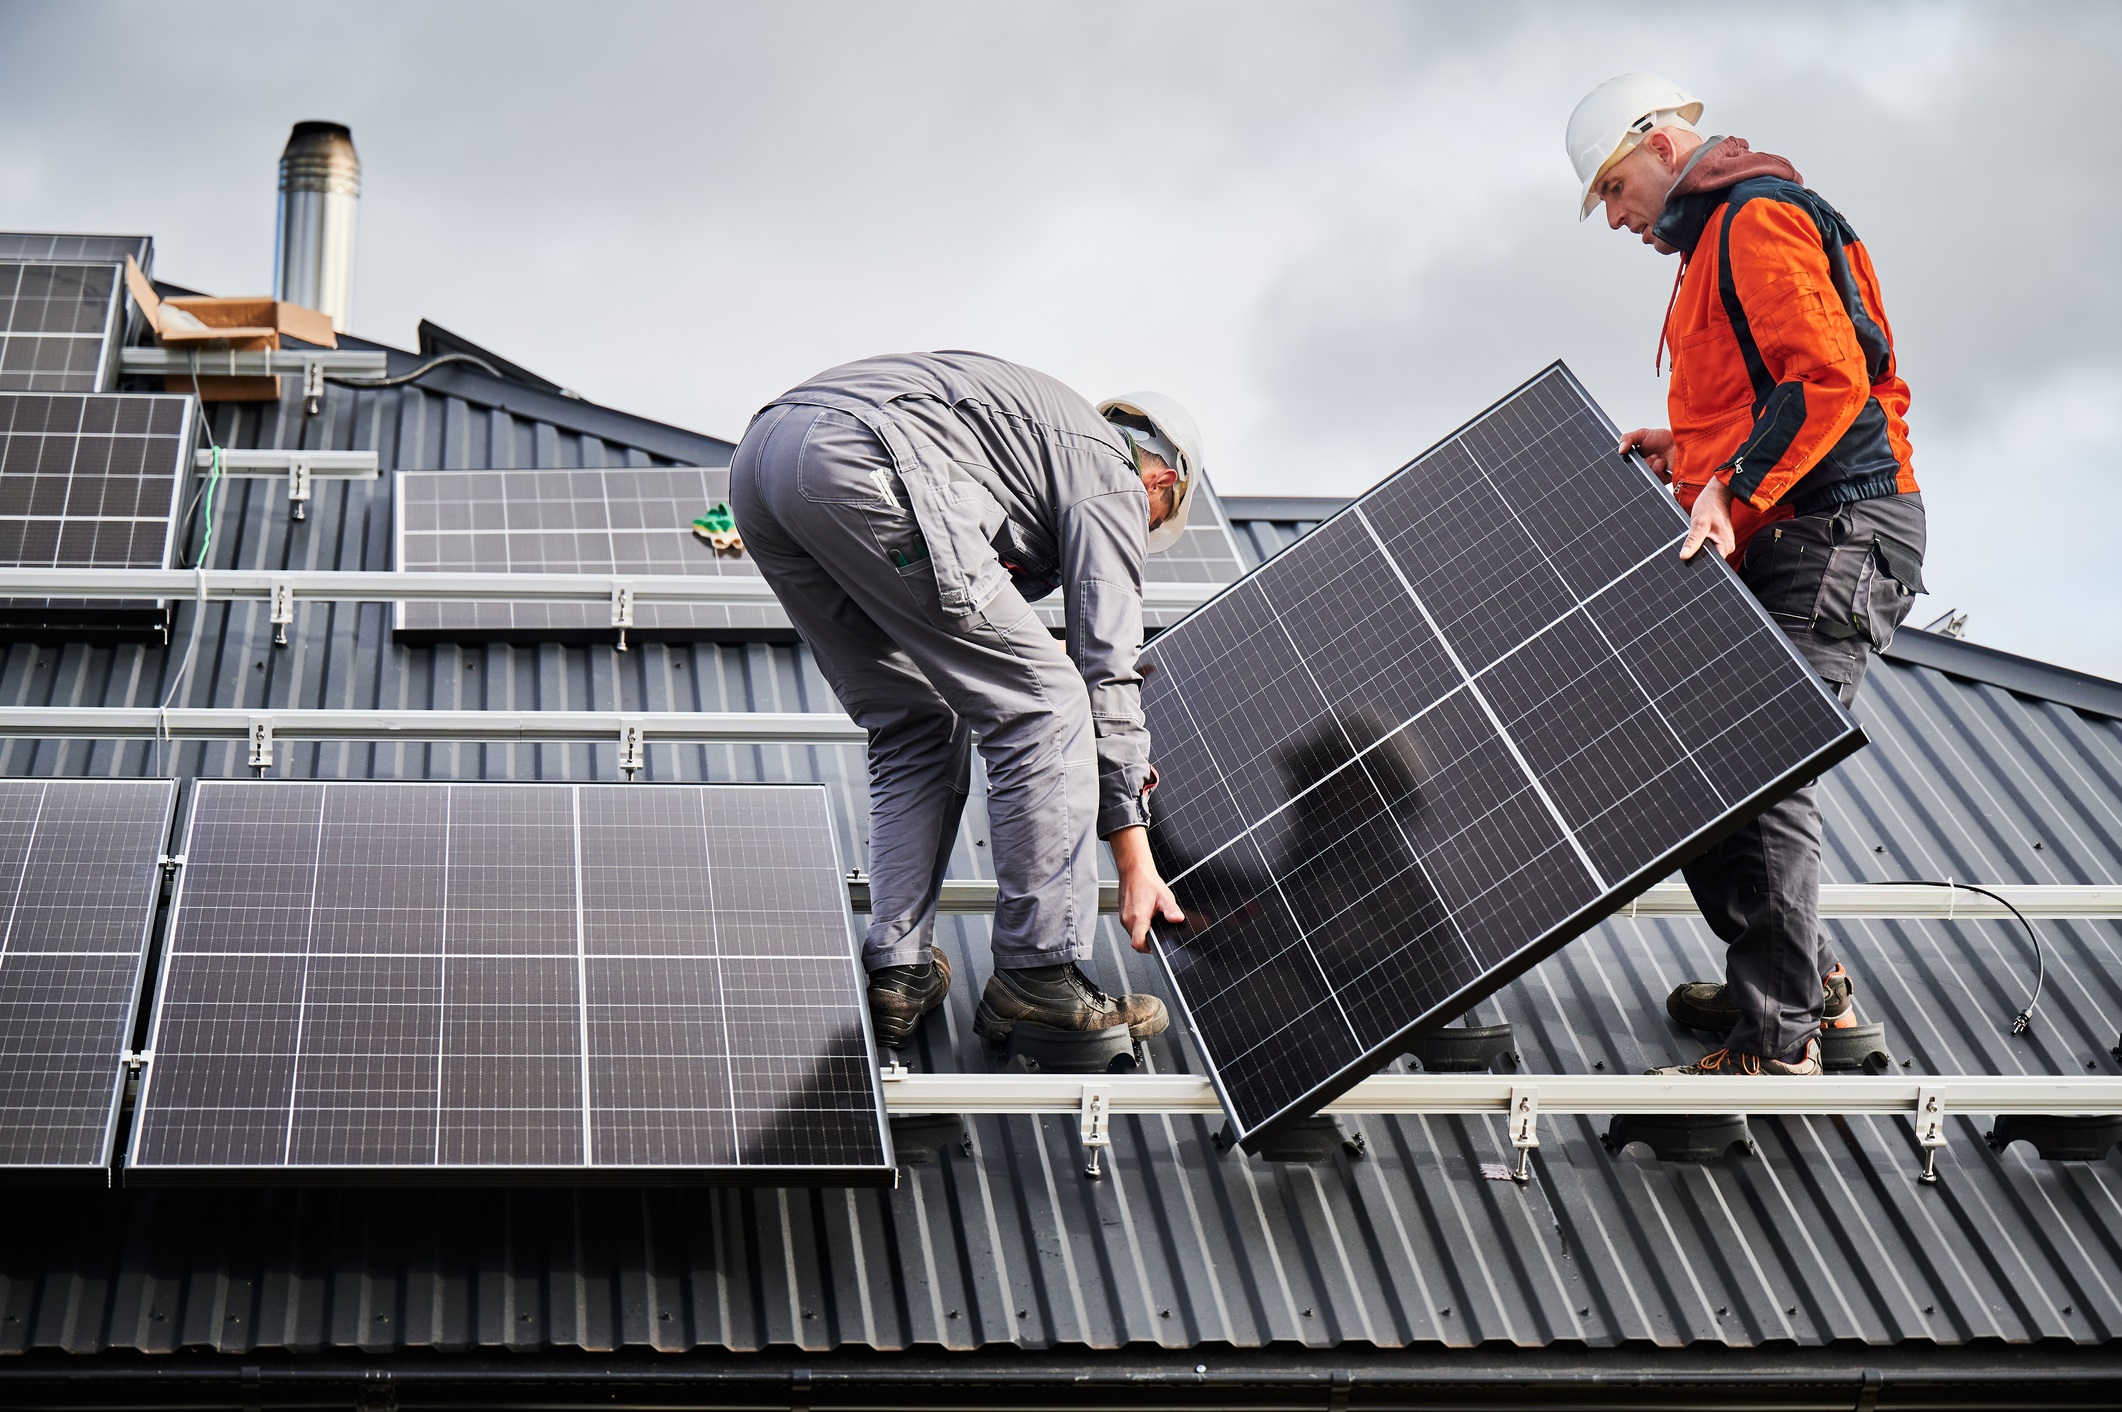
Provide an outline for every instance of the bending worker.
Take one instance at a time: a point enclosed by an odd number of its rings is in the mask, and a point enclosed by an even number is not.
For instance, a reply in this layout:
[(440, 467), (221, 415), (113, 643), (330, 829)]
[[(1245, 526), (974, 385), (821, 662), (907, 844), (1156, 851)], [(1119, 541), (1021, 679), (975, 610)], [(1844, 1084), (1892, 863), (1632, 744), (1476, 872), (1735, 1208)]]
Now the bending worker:
[[(1163, 1032), (1168, 1016), (1155, 996), (1107, 996), (1078, 967), (1092, 955), (1099, 899), (1094, 840), (1107, 839), (1118, 872), (1121, 922), (1140, 951), (1153, 916), (1184, 919), (1150, 856), (1146, 794), (1154, 779), (1135, 663), (1142, 643), (1141, 585), (1145, 553), (1179, 537), (1200, 462), (1193, 421), (1170, 401), (1147, 393), (1094, 407), (1055, 379), (982, 353), (943, 352), (879, 356), (828, 370), (783, 395), (755, 416), (732, 460), (729, 494), (745, 544), (845, 709), (867, 731), (871, 790), (871, 924), (863, 950), (877, 1041), (898, 1049), (949, 991), (951, 969), (932, 941), (938, 898), (970, 782), (970, 744), (976, 738), (988, 775), (988, 826), (999, 890), (992, 935), (995, 968), (975, 1017), (979, 1033), (999, 1043), (1020, 1021), (1076, 1031), (1127, 1025), (1136, 1039)], [(1058, 586), (1066, 588), (1067, 642), (1057, 643), (1029, 605)]]
[[(1595, 87), (1570, 116), (1566, 144), (1583, 186), (1580, 219), (1603, 202), (1609, 226), (1682, 261), (1661, 347), (1671, 347), (1670, 428), (1639, 428), (1621, 438), (1621, 452), (1639, 451), (1692, 514), (1681, 558), (1710, 544), (1726, 556), (1805, 659), (1848, 705), (1856, 696), (1872, 652), (1885, 649), (1921, 587), (1926, 530), (1904, 417), (1909, 401), (1871, 261), (1853, 229), (1782, 157), (1753, 152), (1742, 138), (1702, 136), (1693, 125), (1703, 104), (1664, 79), (1632, 73)], [(1669, 1014), (1687, 1028), (1728, 1032), (1725, 1046), (1669, 1073), (1817, 1075), (1821, 1026), (1854, 1025), (1854, 984), (1832, 956), (1817, 913), (1822, 820), (1811, 783), (1688, 865), (1684, 874), (1702, 914), (1728, 946), (1725, 983), (1683, 983), (1668, 997)]]

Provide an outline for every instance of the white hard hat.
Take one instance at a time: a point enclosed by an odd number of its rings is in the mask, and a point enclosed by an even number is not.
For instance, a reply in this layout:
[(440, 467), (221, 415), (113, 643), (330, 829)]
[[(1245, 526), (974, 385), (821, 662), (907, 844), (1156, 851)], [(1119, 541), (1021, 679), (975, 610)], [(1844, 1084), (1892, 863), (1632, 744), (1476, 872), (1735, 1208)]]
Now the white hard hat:
[[(1186, 526), (1192, 495), (1203, 467), (1200, 433), (1192, 417), (1175, 400), (1155, 392), (1136, 392), (1104, 400), (1097, 405), (1099, 413), (1115, 423), (1139, 445), (1155, 452), (1179, 474), (1174, 488), (1174, 510), (1169, 519), (1149, 532), (1148, 549), (1152, 552), (1163, 552), (1176, 544)], [(1148, 423), (1148, 430), (1128, 424), (1132, 418)]]
[(1660, 126), (1691, 126), (1701, 115), (1704, 104), (1670, 81), (1651, 74), (1630, 73), (1611, 78), (1591, 90), (1577, 105), (1567, 124), (1566, 147), (1582, 185), (1580, 220), (1588, 216), (1596, 204), (1592, 186), (1611, 164), (1639, 144), (1649, 132)]

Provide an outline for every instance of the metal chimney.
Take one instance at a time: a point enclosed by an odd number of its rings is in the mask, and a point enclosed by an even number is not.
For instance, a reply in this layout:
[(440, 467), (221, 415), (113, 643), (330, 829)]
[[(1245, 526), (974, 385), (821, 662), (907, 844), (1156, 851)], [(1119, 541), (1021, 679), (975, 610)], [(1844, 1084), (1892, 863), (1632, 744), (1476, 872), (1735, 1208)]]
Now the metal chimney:
[(350, 322), (355, 224), (361, 169), (348, 126), (332, 122), (310, 121), (295, 124), (280, 161), (274, 297), (328, 314), (335, 330), (345, 332)]

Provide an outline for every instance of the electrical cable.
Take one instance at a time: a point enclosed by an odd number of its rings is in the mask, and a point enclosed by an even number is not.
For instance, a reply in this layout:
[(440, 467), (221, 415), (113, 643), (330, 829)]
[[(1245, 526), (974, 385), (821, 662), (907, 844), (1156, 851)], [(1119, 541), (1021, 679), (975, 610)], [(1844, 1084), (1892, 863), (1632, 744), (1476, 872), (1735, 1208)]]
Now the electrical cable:
[(214, 492), (222, 478), (224, 452), (214, 433), (199, 384), (195, 353), (191, 378), (200, 408), (200, 423), (211, 450), (211, 472), (194, 499), (193, 505), (203, 513), (204, 526), (199, 550), (195, 557), (195, 604), (186, 651), (157, 710), (155, 742), (155, 771), (158, 776), (170, 775), (167, 711), (187, 682), (197, 656), (206, 604), (206, 569), (212, 542)]
[(325, 374), (325, 381), (356, 388), (385, 388), (403, 385), (415, 381), (441, 366), (453, 363), (469, 363), (497, 378), (506, 378), (501, 372), (483, 358), (464, 352), (450, 352), (436, 356), (403, 374), (375, 379)]
[(2032, 946), (2036, 969), (2033, 991), (2023, 1008), (2012, 1018), (2010, 1030), (2014, 1036), (2024, 1035), (2030, 1029), (2034, 1010), (2040, 998), (2045, 982), (2045, 953), (2037, 933), (2028, 920), (2008, 899), (1984, 887), (1949, 880), (1885, 879), (1881, 885), (1894, 886), (1920, 886), (1962, 890), (1988, 898), (2005, 907), (2021, 925)]

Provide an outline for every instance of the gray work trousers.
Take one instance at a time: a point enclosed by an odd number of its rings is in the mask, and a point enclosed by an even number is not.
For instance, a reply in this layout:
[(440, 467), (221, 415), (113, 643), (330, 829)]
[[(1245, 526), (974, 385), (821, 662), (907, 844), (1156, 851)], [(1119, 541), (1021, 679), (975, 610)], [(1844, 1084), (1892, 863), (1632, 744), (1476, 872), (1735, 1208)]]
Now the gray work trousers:
[[(1813, 781), (1686, 865), (1682, 872), (1706, 921), (1728, 946), (1726, 982), (1740, 1019), (1726, 1042), (1737, 1052), (1779, 1057), (1799, 1048), (1820, 1029), (1823, 1004), (1821, 978), (1837, 965), (1818, 913), (1822, 823)], [(1847, 706), (1855, 700), (1872, 653), (1887, 647), (1919, 590), (1926, 527), (1920, 495), (1899, 495), (1847, 505), (1821, 515), (1802, 515), (1763, 528), (1749, 545), (1740, 574), (1800, 652)]]
[(846, 413), (807, 405), (781, 405), (763, 412), (747, 432), (731, 461), (730, 500), (745, 545), (848, 714), (867, 732), (871, 796), (871, 923), (863, 952), (867, 969), (928, 960), (939, 894), (969, 788), (971, 742), (976, 739), (988, 776), (988, 833), (999, 889), (991, 939), (997, 968), (1023, 968), (1090, 959), (1097, 911), (1096, 837), (1098, 766), (1088, 690), (1073, 663), (1018, 592), (1007, 586), (966, 616), (943, 611), (925, 543), (887, 451), (874, 433)]

